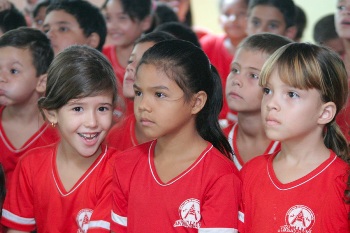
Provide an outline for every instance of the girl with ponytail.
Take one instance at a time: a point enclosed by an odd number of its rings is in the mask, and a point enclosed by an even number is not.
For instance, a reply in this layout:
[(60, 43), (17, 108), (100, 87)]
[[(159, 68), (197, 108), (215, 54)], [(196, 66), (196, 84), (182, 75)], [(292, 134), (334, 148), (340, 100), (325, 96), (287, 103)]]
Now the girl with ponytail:
[(263, 89), (262, 110), (262, 119), (267, 136), (272, 140), (281, 141), (281, 150), (272, 154), (258, 157), (248, 162), (242, 170), (243, 192), (243, 205), (245, 232), (328, 232), (337, 233), (349, 231), (348, 215), (349, 211), (347, 185), (349, 166), (349, 154), (347, 141), (335, 121), (336, 116), (346, 103), (348, 95), (347, 75), (343, 62), (336, 53), (326, 48), (306, 43), (294, 43), (283, 46), (279, 49), (267, 60), (262, 69), (259, 82)]

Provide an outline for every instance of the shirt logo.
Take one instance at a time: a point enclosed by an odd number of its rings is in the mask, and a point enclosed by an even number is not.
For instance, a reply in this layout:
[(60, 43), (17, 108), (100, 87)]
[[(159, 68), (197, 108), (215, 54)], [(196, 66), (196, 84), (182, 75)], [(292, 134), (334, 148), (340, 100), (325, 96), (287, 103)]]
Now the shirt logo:
[(88, 231), (88, 227), (91, 216), (93, 212), (93, 210), (91, 209), (83, 209), (79, 211), (76, 217), (76, 221), (78, 226), (78, 230), (77, 233), (86, 233)]
[(180, 206), (178, 210), (180, 218), (180, 219), (175, 222), (173, 226), (176, 227), (180, 227), (182, 226), (188, 228), (192, 228), (199, 229), (200, 227), (200, 222), (199, 222), (201, 218), (200, 209), (200, 201), (197, 199), (191, 198), (186, 200), (180, 205)]
[(310, 233), (312, 232), (312, 228), (315, 222), (315, 216), (313, 212), (309, 207), (302, 205), (296, 205), (292, 207), (287, 211), (285, 218), (286, 225), (280, 227), (279, 233), (280, 232), (284, 232), (303, 233)]

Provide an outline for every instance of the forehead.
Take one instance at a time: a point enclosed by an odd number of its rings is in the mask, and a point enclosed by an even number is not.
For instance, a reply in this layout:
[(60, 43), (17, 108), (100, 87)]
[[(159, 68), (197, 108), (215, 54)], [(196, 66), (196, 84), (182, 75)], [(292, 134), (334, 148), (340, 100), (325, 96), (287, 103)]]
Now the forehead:
[(79, 25), (77, 20), (73, 15), (69, 13), (64, 10), (53, 10), (47, 14), (44, 21), (45, 21), (45, 24), (55, 24), (60, 23), (75, 24)]
[(243, 66), (247, 66), (258, 69), (260, 70), (267, 59), (268, 58), (268, 54), (259, 50), (255, 50), (244, 48), (239, 48), (236, 52), (233, 62), (238, 63)]
[(221, 9), (224, 10), (235, 10), (237, 8), (247, 8), (247, 4), (246, 4), (245, 0), (222, 0), (221, 5)]
[(134, 46), (133, 51), (132, 53), (135, 54), (140, 55), (142, 56), (146, 50), (147, 51), (150, 48), (156, 43), (152, 42), (141, 42), (143, 43), (138, 43)]
[(283, 15), (281, 11), (277, 8), (273, 6), (269, 5), (257, 5), (250, 10), (249, 17), (251, 17), (263, 19), (267, 21), (277, 21), (285, 23), (285, 20)]
[(1, 62), (7, 61), (12, 62), (18, 62), (22, 64), (28, 64), (32, 65), (32, 63), (33, 59), (31, 50), (28, 48), (18, 48), (10, 46), (6, 46), (4, 47), (0, 47), (0, 58)]

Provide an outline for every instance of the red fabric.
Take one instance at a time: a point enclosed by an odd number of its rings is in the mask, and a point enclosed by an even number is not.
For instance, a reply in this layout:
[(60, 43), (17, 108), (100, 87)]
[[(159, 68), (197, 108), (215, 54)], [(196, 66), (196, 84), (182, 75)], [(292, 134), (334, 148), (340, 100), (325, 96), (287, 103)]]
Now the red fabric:
[(66, 191), (61, 182), (59, 174), (57, 170), (56, 158), (57, 144), (48, 146), (35, 149), (26, 154), (19, 162), (13, 175), (13, 181), (18, 185), (12, 185), (7, 194), (3, 209), (3, 213), (1, 223), (10, 228), (22, 231), (31, 231), (36, 228), (38, 232), (58, 232), (85, 233), (88, 228), (90, 232), (109, 232), (111, 204), (110, 198), (112, 175), (112, 155), (116, 150), (102, 146), (102, 152), (96, 160), (78, 181), (71, 190)]
[(144, 233), (165, 232), (169, 233), (198, 232), (210, 228), (211, 232), (225, 232), (221, 229), (226, 229), (226, 232), (236, 232), (238, 223), (238, 209), (241, 189), (237, 171), (232, 163), (209, 144), (196, 161), (190, 167), (166, 184), (161, 181), (156, 172), (153, 159), (156, 141), (152, 141), (122, 152), (115, 160), (114, 181), (112, 194), (113, 198), (113, 205), (111, 230), (115, 232), (140, 232)]
[[(15, 148), (7, 137), (2, 124), (1, 119), (0, 121), (0, 161), (4, 169), (6, 177), (6, 184), (7, 188), (11, 182), (12, 174), (18, 161), (23, 154), (30, 150), (34, 148), (48, 145), (57, 142), (59, 139), (59, 134), (56, 128), (51, 127), (48, 123), (44, 123), (37, 132), (30, 137), (24, 145), (20, 148)], [(0, 117), (5, 107), (5, 106), (1, 106), (0, 109)]]
[(227, 38), (223, 35), (219, 36), (211, 34), (207, 34), (200, 39), (200, 43), (204, 52), (206, 53), (209, 59), (218, 71), (221, 78), (223, 90), (224, 101), (224, 105), (219, 117), (221, 119), (227, 119), (231, 122), (236, 121), (230, 119), (233, 117), (227, 116), (229, 112), (235, 116), (237, 114), (234, 112), (229, 110), (225, 95), (225, 91), (227, 78), (230, 72), (230, 67), (233, 57), (227, 50), (224, 46), (224, 40)]
[[(237, 137), (238, 123), (235, 123), (233, 126), (225, 128), (223, 131), (226, 136), (227, 137), (232, 149), (233, 149), (233, 156), (232, 154), (234, 164), (238, 170), (241, 170), (245, 163), (244, 162), (239, 152), (237, 144)], [(275, 141), (271, 141), (270, 143), (263, 153), (264, 154), (270, 154), (279, 151), (281, 147), (280, 142)]]
[(274, 172), (272, 162), (277, 153), (270, 155), (259, 156), (253, 159), (244, 166), (241, 172), (243, 184), (243, 204), (245, 233), (256, 232), (262, 233), (283, 232), (318, 232), (349, 233), (349, 225), (348, 214), (350, 210), (349, 205), (344, 202), (344, 194), (349, 166), (332, 152), (330, 152), (330, 156), (327, 160), (314, 170), (305, 176), (292, 182), (284, 184), (279, 181)]
[(108, 145), (121, 151), (123, 151), (131, 147), (135, 146), (139, 144), (136, 138), (135, 131), (135, 126), (136, 120), (134, 114), (127, 116), (123, 121), (113, 126), (108, 133), (105, 140), (107, 145)]

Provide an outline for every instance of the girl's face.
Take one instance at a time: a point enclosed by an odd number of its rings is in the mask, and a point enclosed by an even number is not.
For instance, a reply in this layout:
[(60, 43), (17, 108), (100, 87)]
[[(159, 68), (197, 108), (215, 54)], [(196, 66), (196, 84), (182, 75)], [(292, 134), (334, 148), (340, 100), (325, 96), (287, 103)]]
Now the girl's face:
[(323, 126), (320, 125), (319, 121), (322, 115), (324, 107), (319, 91), (315, 89), (303, 90), (288, 85), (282, 82), (277, 71), (275, 69), (270, 76), (266, 86), (263, 89), (264, 93), (261, 107), (263, 124), (265, 129), (266, 134), (270, 139), (283, 142), (285, 141), (302, 140), (303, 138), (314, 137), (321, 137)]
[(147, 50), (155, 44), (154, 42), (146, 42), (142, 43), (139, 43), (135, 45), (130, 56), (126, 69), (124, 77), (123, 86), (123, 95), (124, 97), (133, 99), (135, 95), (133, 86), (135, 79), (135, 74), (136, 68), (142, 56), (146, 50)]
[(339, 0), (337, 4), (337, 9), (335, 13), (335, 24), (336, 30), (339, 36), (339, 37), (343, 38), (350, 39), (350, 0)]
[(113, 103), (112, 102), (113, 97), (111, 93), (105, 93), (94, 96), (81, 98), (79, 99), (73, 99), (59, 109), (47, 111), (46, 115), (51, 123), (57, 123), (61, 138), (60, 151), (66, 155), (75, 156), (87, 157), (98, 156), (100, 153), (100, 146), (112, 124)]
[(261, 88), (258, 82), (261, 69), (263, 65), (267, 58), (267, 56), (265, 53), (248, 50), (241, 48), (236, 53), (234, 60), (231, 65), (231, 71), (228, 77), (226, 87), (226, 98), (230, 109), (242, 113), (247, 112), (260, 114), (262, 94)]
[(185, 130), (185, 128), (194, 127), (189, 123), (191, 122), (192, 112), (191, 103), (186, 102), (183, 90), (162, 71), (156, 69), (155, 65), (150, 65), (142, 64), (139, 68), (137, 72), (134, 87), (135, 92), (134, 105), (134, 110), (137, 122), (141, 125), (143, 132), (150, 138), (159, 138), (168, 135), (177, 135)]
[(245, 2), (245, 0), (223, 0), (222, 5), (220, 17), (220, 23), (222, 26), (224, 31), (225, 31), (229, 38), (234, 39), (239, 38), (237, 39), (243, 38), (246, 36), (246, 32), (245, 32), (247, 24), (247, 6)]
[(106, 6), (105, 12), (106, 18), (107, 32), (110, 39), (110, 43), (118, 46), (125, 47), (133, 46), (134, 41), (141, 36), (143, 32), (147, 30), (150, 26), (151, 22), (150, 18), (148, 17), (141, 21), (138, 19), (131, 19), (130, 16), (125, 13), (119, 0), (109, 0)]

